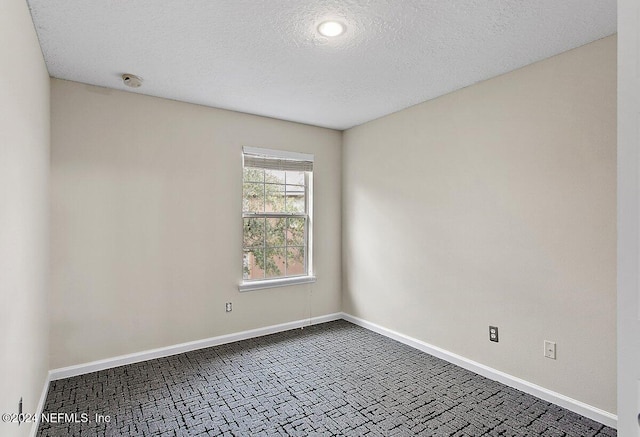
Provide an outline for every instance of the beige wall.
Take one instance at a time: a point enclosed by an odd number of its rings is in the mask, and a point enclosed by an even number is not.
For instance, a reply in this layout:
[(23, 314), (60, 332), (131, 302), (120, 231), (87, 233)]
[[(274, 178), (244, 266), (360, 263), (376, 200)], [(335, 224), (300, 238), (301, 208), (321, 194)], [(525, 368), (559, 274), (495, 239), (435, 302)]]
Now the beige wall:
[[(611, 37), (346, 131), (344, 135), (343, 170), (343, 305), (344, 311), (613, 413), (616, 409), (616, 212), (616, 38)], [(557, 361), (543, 358), (543, 340), (557, 341)], [(488, 324), (500, 327), (500, 343), (488, 342)]]
[[(341, 308), (340, 195), (341, 132), (96, 87), (55, 79), (51, 81), (52, 133), (52, 245), (51, 368), (57, 368), (159, 347), (338, 312)], [(317, 283), (240, 293), (237, 287), (242, 278), (241, 221), (242, 172), (241, 149), (245, 145), (315, 154), (315, 265)], [(225, 302), (233, 302), (233, 311), (225, 314)]]
[[(346, 312), (419, 339), (615, 414), (615, 148), (616, 40), (611, 37), (344, 132), (344, 143), (340, 132), (62, 81), (51, 80), (52, 158), (51, 364), (54, 368), (341, 311)], [(315, 153), (316, 283), (243, 293), (236, 289), (241, 277), (241, 146), (245, 145)], [(558, 342), (558, 360), (543, 358), (543, 340)], [(488, 324), (500, 326), (500, 344), (488, 342)], [(234, 303), (234, 312), (224, 313), (224, 302)], [(342, 275), (340, 246), (342, 192)]]
[[(26, 2), (22, 0), (3, 0), (0, 5), (0, 325), (0, 413), (17, 412), (19, 399), (23, 397), (23, 412), (35, 413), (48, 369), (48, 323), (47, 302), (48, 298), (49, 210), (48, 187), (49, 165), (49, 79)], [(0, 422), (0, 436), (28, 435), (31, 426)]]

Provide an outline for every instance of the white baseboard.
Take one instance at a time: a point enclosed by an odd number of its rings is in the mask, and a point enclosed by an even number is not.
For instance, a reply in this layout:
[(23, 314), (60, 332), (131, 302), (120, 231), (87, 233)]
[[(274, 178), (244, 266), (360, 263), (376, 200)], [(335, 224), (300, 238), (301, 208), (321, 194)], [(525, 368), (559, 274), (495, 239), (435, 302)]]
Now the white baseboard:
[[(49, 386), (51, 379), (51, 372), (48, 372), (45, 379), (43, 389), (38, 403), (36, 409), (36, 417), (40, 418), (44, 408), (44, 406), (48, 392)], [(40, 421), (36, 419), (32, 424), (30, 435), (32, 437), (36, 437)]]
[(613, 428), (617, 428), (617, 415), (608, 412), (537, 385), (471, 360), (438, 347), (356, 317), (346, 313), (342, 313), (342, 318), (352, 323), (400, 342), (419, 350), (488, 378), (562, 407)]
[(341, 312), (327, 315), (306, 319), (225, 335), (154, 349), (81, 364), (67, 367), (54, 369), (49, 372), (49, 380), (52, 381), (80, 375), (139, 362), (173, 355), (214, 346), (262, 336), (303, 327), (341, 319)]
[[(144, 361), (173, 355), (214, 346), (262, 336), (307, 326), (343, 319), (367, 329), (385, 336), (483, 376), (562, 407), (613, 428), (617, 428), (617, 415), (610, 413), (569, 397), (484, 365), (430, 344), (345, 313), (332, 314), (244, 331), (170, 346), (67, 367), (50, 370), (38, 406), (38, 413), (42, 412), (50, 381), (57, 380)], [(31, 436), (35, 436), (38, 426), (34, 424)]]

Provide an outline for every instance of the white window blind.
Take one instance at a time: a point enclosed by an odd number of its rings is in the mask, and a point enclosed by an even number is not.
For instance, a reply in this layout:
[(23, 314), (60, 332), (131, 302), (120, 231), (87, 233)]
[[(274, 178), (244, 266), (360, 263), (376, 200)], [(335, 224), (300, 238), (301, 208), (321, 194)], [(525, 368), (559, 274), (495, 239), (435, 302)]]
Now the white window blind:
[(278, 151), (257, 148), (243, 147), (243, 158), (245, 167), (258, 168), (271, 170), (288, 171), (294, 171), (313, 172), (313, 155), (292, 152)]

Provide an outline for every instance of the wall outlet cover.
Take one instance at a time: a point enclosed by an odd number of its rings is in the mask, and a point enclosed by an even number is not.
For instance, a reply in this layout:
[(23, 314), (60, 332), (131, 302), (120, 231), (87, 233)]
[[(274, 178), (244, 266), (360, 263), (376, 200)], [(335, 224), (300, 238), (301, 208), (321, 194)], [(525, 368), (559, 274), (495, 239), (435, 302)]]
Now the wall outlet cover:
[(545, 340), (544, 343), (544, 356), (551, 359), (556, 359), (556, 343), (554, 342), (549, 341)]
[(493, 342), (499, 342), (499, 340), (498, 327), (494, 326), (489, 326), (489, 340)]

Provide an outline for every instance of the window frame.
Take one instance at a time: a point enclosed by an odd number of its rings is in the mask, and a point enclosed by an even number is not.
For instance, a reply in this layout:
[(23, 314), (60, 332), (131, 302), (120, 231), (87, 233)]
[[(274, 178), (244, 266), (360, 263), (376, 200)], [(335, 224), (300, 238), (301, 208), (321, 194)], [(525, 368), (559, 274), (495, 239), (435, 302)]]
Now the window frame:
[[(304, 171), (305, 212), (244, 212), (244, 181), (245, 155), (254, 155), (271, 159), (280, 159), (288, 161), (303, 161), (313, 163), (313, 155), (300, 153), (251, 147), (244, 146), (242, 156), (242, 184), (243, 188), (242, 199), (242, 221), (243, 225), (242, 248), (243, 258), (246, 248), (244, 244), (244, 225), (245, 219), (258, 218), (286, 218), (304, 218), (305, 222), (304, 231), (304, 273), (300, 275), (246, 280), (244, 276), (244, 265), (243, 269), (242, 280), (238, 287), (240, 291), (247, 291), (316, 282), (316, 278), (313, 271), (313, 170), (292, 170), (296, 171)], [(287, 239), (285, 238), (283, 247), (285, 260), (285, 266), (287, 261)], [(262, 247), (266, 250), (268, 246), (264, 240)], [(266, 190), (267, 181), (263, 179), (262, 183)], [(286, 192), (286, 178), (283, 184)], [(265, 228), (265, 241), (267, 237)], [(265, 172), (270, 169), (264, 168)], [(252, 166), (251, 168), (261, 168)]]

